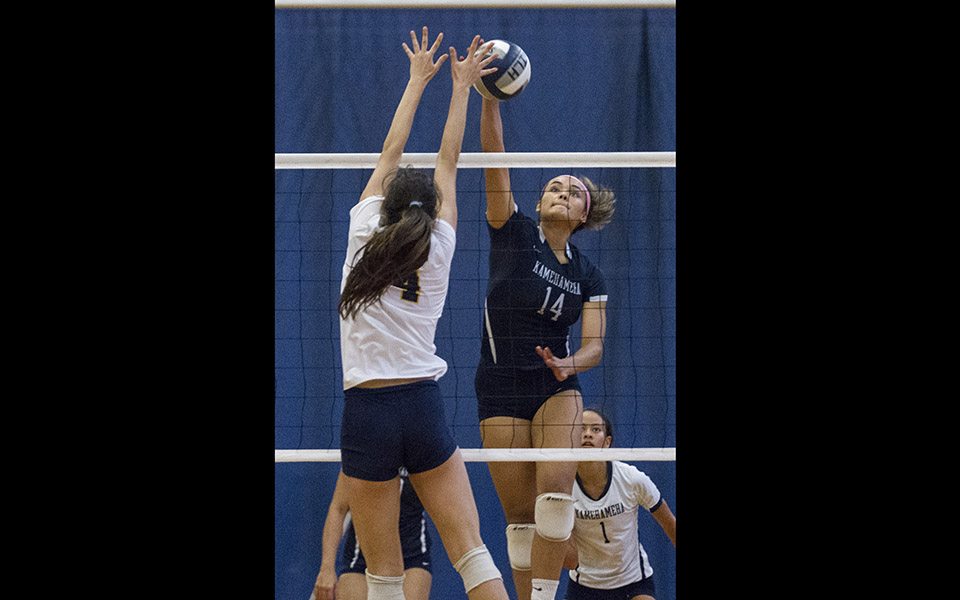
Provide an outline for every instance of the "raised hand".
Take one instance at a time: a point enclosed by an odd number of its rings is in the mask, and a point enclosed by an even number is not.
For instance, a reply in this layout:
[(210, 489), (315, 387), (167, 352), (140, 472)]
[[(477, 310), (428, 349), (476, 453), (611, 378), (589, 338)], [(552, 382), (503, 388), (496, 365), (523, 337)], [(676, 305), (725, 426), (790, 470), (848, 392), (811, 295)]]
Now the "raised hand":
[(445, 54), (440, 56), (435, 64), (433, 58), (443, 38), (442, 31), (438, 36), (432, 46), (428, 47), (428, 26), (423, 26), (422, 31), (422, 43), (418, 43), (415, 33), (411, 29), (410, 34), (412, 41), (413, 51), (403, 42), (402, 46), (410, 61), (410, 80), (425, 84), (431, 80), (449, 56)]
[(466, 55), (458, 60), (455, 47), (449, 47), (449, 55), (451, 59), (451, 72), (454, 88), (468, 88), (480, 80), (484, 76), (497, 71), (496, 67), (486, 68), (497, 56), (488, 52), (493, 45), (492, 41), (485, 44), (480, 48), (480, 52), (477, 52), (478, 46), (483, 40), (476, 34), (467, 50)]

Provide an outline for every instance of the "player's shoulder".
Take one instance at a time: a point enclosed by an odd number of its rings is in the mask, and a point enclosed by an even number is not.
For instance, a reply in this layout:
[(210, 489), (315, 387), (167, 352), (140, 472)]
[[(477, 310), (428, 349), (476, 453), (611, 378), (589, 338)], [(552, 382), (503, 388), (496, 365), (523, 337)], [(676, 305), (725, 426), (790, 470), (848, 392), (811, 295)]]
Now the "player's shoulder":
[(591, 275), (595, 273), (601, 275), (597, 266), (590, 258), (587, 254), (580, 250), (578, 246), (571, 242), (568, 242), (573, 259), (576, 263), (578, 271), (585, 275)]
[(449, 244), (455, 245), (456, 237), (456, 231), (452, 225), (445, 220), (437, 217), (434, 222), (432, 230), (432, 235), (437, 238)]
[(539, 236), (538, 229), (538, 224), (532, 219), (521, 212), (518, 208), (499, 228), (495, 228), (487, 222), (487, 226), (492, 239), (496, 241), (498, 247), (502, 249), (505, 245), (514, 246), (524, 246), (534, 241)]
[(350, 212), (351, 216), (374, 209), (379, 210), (380, 206), (383, 202), (385, 198), (383, 195), (372, 195), (363, 199), (351, 208)]
[(518, 207), (517, 209), (506, 222), (506, 226), (509, 227), (512, 232), (536, 232), (538, 225), (533, 219), (522, 212)]
[(631, 482), (648, 480), (649, 478), (646, 474), (635, 466), (621, 461), (613, 461), (613, 476)]
[(384, 199), (383, 196), (374, 195), (365, 198), (351, 208), (349, 215), (350, 228), (351, 236), (356, 235), (364, 236), (372, 233), (379, 227), (381, 216), (381, 210)]

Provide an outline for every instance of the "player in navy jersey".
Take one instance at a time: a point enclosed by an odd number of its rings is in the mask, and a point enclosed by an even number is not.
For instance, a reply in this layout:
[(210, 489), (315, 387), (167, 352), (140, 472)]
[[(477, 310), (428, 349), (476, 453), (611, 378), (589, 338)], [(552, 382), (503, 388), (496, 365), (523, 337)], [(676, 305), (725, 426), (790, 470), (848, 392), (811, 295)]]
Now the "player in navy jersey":
[(480, 37), (476, 35), (461, 60), (450, 46), (452, 94), (433, 177), (412, 169), (397, 169), (423, 91), (447, 57), (432, 61), (443, 34), (428, 48), (428, 30), (424, 26), (421, 44), (411, 30), (412, 48), (402, 45), (410, 61), (410, 78), (396, 110), (375, 169), (350, 214), (347, 252), (343, 267), (339, 307), (341, 351), (345, 399), (340, 442), (345, 487), (354, 527), (366, 559), (367, 600), (403, 600), (404, 557), (398, 529), (400, 514), (399, 468), (406, 467), (412, 485), (438, 530), (446, 552), (462, 579), (469, 600), (508, 600), (502, 578), (481, 538), (478, 513), (463, 459), (446, 421), (437, 381), (446, 371), (447, 363), (435, 354), (434, 336), (446, 297), (456, 238), (456, 170), (462, 144), (471, 86), (494, 69), (486, 68), (494, 55), (483, 58), (491, 43), (479, 49)]
[[(354, 531), (345, 492), (344, 475), (340, 472), (324, 524), (320, 572), (316, 580), (311, 600), (367, 600), (365, 576), (366, 562)], [(402, 584), (405, 600), (428, 600), (432, 581), (431, 553), (432, 541), (428, 531), (423, 506), (410, 483), (408, 472), (400, 468), (400, 507), (399, 528), (403, 556), (405, 580)], [(342, 539), (342, 553), (336, 553)]]
[[(634, 466), (618, 461), (579, 462), (574, 492), (576, 521), (565, 563), (571, 570), (566, 600), (655, 600), (653, 571), (646, 553), (638, 538), (638, 517), (640, 507), (649, 512), (676, 547), (676, 518), (650, 478)], [(613, 444), (613, 429), (609, 419), (596, 409), (584, 409), (581, 447), (606, 448)]]
[[(602, 358), (607, 294), (602, 272), (569, 241), (580, 228), (600, 229), (612, 220), (615, 201), (613, 191), (596, 186), (588, 179), (565, 174), (549, 179), (536, 205), (539, 222), (521, 212), (512, 193), (508, 168), (489, 168), (485, 170), (488, 230), (490, 235), (490, 273), (483, 317), (481, 357), (475, 380), (482, 441), (485, 448), (578, 447), (583, 405), (577, 374), (598, 365)], [(559, 582), (566, 544), (573, 528), (573, 500), (571, 494), (577, 463), (489, 462), (489, 469), (507, 520), (507, 548), (519, 599), (554, 600)], [(481, 145), (485, 152), (504, 152), (499, 101), (484, 99), (481, 112)], [(581, 320), (580, 348), (573, 352), (569, 340), (570, 326)]]

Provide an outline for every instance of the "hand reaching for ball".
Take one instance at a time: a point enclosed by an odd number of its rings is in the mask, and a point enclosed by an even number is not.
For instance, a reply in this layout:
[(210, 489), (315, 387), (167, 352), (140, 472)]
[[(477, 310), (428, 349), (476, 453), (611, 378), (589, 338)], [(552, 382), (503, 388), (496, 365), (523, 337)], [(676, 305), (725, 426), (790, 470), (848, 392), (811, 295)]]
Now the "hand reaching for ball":
[(451, 74), (454, 88), (466, 89), (472, 86), (484, 76), (491, 73), (496, 72), (496, 68), (486, 68), (496, 57), (492, 54), (487, 54), (493, 43), (488, 41), (481, 49), (482, 53), (477, 53), (478, 46), (483, 40), (476, 34), (467, 50), (465, 56), (458, 59), (455, 47), (449, 47), (449, 54), (451, 61)]

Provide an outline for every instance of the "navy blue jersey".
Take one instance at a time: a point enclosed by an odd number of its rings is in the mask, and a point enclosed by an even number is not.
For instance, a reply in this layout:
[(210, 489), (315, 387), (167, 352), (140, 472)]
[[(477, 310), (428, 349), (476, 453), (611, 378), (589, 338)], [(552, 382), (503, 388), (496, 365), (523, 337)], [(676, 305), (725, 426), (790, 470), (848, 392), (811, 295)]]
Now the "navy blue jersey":
[[(402, 550), (404, 558), (409, 558), (425, 554), (429, 557), (431, 545), (431, 540), (426, 527), (426, 519), (423, 506), (413, 487), (410, 483), (406, 469), (400, 469), (400, 483), (401, 487), (399, 529)], [(363, 555), (359, 548), (352, 519), (347, 527), (344, 536), (342, 556), (342, 566), (346, 569), (351, 568), (358, 559), (363, 561)]]
[(536, 346), (549, 347), (556, 357), (563, 358), (570, 354), (569, 329), (580, 318), (583, 302), (608, 300), (603, 274), (572, 244), (567, 244), (567, 264), (559, 263), (536, 222), (517, 210), (500, 229), (488, 225), (491, 242), (488, 290), (485, 304), (481, 354), (481, 365), (499, 365), (515, 367), (543, 367), (543, 360), (535, 351)]

